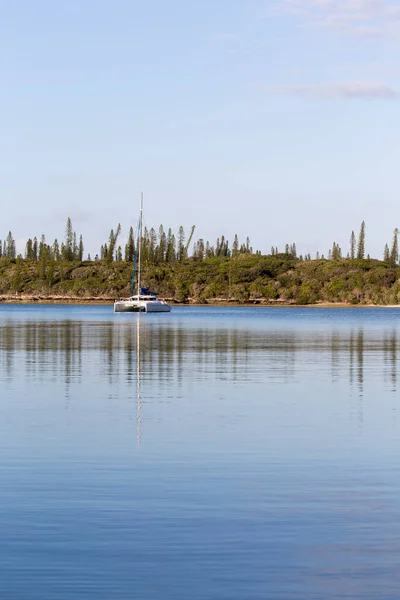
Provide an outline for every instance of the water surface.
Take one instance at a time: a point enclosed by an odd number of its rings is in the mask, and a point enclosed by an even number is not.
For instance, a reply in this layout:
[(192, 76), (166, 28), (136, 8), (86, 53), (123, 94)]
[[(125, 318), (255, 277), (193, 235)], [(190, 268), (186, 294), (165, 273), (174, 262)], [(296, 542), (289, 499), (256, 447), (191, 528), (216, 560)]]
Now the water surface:
[(112, 307), (48, 306), (0, 306), (0, 598), (51, 600), (100, 599), (274, 599), (399, 598), (400, 434), (398, 407), (399, 312), (395, 309), (174, 308), (170, 315), (113, 315)]

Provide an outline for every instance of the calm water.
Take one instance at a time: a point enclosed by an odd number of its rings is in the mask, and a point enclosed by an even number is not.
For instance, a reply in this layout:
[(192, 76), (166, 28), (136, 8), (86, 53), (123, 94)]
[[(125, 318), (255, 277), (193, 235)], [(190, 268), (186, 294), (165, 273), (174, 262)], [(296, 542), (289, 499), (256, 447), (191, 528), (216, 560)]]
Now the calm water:
[(400, 311), (393, 309), (353, 309), (175, 308), (170, 315), (113, 315), (112, 307), (0, 306), (0, 598), (7, 600), (116, 600), (128, 598), (189, 600), (322, 599), (398, 599), (400, 595), (400, 432), (398, 363), (400, 356)]

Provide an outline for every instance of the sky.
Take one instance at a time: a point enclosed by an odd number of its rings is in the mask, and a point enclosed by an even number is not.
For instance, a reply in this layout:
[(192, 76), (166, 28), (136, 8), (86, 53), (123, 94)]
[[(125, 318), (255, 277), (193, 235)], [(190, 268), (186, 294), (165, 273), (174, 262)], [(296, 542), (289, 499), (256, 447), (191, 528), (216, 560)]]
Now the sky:
[(231, 241), (236, 232), (242, 241), (249, 235), (253, 248), (263, 252), (295, 242), (299, 253), (326, 253), (335, 240), (347, 254), (351, 230), (358, 232), (363, 219), (366, 223), (366, 252), (381, 259), (384, 245), (392, 239), (394, 227), (400, 227), (398, 204), (400, 170), (398, 166), (400, 77), (400, 2), (392, 0), (117, 0), (71, 0), (62, 3), (51, 0), (0, 0), (0, 173), (1, 239), (11, 230), (17, 242), (17, 251), (23, 252), (26, 238), (45, 234), (48, 242), (63, 240), (66, 220), (69, 215), (78, 234), (82, 232), (86, 251), (94, 255), (119, 221), (122, 227), (121, 244), (125, 242), (129, 227), (137, 223), (140, 193), (144, 193), (146, 225), (189, 229), (196, 224), (195, 237), (213, 241), (222, 234)]

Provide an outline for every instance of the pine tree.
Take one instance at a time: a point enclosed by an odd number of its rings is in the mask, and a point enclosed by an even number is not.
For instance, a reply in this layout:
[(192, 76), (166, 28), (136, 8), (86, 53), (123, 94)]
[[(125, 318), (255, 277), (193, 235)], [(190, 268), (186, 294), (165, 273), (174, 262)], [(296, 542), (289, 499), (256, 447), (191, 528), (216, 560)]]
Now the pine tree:
[(351, 259), (353, 259), (355, 258), (356, 246), (356, 237), (354, 231), (354, 229), (351, 233), (350, 244), (350, 255)]
[(33, 249), (32, 247), (33, 255), (33, 260), (37, 261), (38, 259), (38, 242), (36, 236), (35, 236), (33, 240)]
[(14, 239), (11, 232), (10, 230), (6, 239), (6, 249), (4, 255), (9, 258), (16, 258), (16, 248)]
[(39, 245), (39, 260), (41, 259), (46, 252), (46, 241), (45, 236), (46, 235), (42, 234), (41, 239)]
[(39, 246), (39, 263), (38, 267), (41, 280), (45, 281), (46, 279), (46, 268), (48, 255), (47, 252), (47, 246), (45, 240), (45, 236), (43, 235), (42, 234), (41, 239)]
[(165, 262), (166, 257), (167, 239), (164, 229), (162, 225), (160, 225), (158, 233), (158, 242), (157, 253), (156, 251), (157, 256), (156, 259), (158, 263), (162, 263)]
[(229, 242), (230, 241), (226, 240), (224, 236), (222, 236), (221, 241), (221, 255), (226, 257), (230, 255)]
[(73, 260), (77, 260), (78, 258), (79, 251), (78, 250), (77, 239), (76, 232), (74, 232), (73, 235), (73, 250), (72, 252), (73, 256)]
[(148, 246), (148, 259), (151, 264), (154, 264), (156, 259), (157, 236), (155, 229), (152, 227), (149, 232), (148, 241), (149, 239)]
[(228, 256), (229, 252), (229, 244), (227, 240), (225, 240), (225, 238), (222, 234), (221, 238), (218, 238), (216, 242), (215, 255), (218, 256)]
[(331, 251), (332, 260), (337, 261), (335, 260), (340, 260), (342, 257), (342, 252), (340, 246), (334, 242), (333, 244), (332, 253)]
[(59, 261), (61, 257), (60, 255), (60, 251), (59, 244), (57, 239), (55, 239), (53, 243), (53, 256), (55, 261)]
[(71, 219), (69, 216), (67, 219), (65, 234), (64, 253), (63, 258), (68, 261), (72, 261), (74, 258), (74, 233)]
[(385, 245), (384, 252), (384, 256), (383, 258), (384, 262), (389, 262), (390, 260), (390, 256), (389, 247), (387, 243)]
[(239, 243), (237, 234), (235, 234), (234, 239), (232, 246), (232, 256), (237, 256), (237, 255), (239, 251)]
[(131, 225), (129, 232), (128, 240), (126, 245), (125, 248), (125, 261), (130, 263), (133, 262), (135, 251), (134, 234), (132, 226)]
[(170, 228), (169, 228), (167, 236), (166, 262), (171, 263), (175, 261), (176, 259), (176, 242), (175, 237)]
[(82, 262), (83, 260), (83, 255), (84, 251), (83, 240), (82, 235), (80, 235), (78, 251), (78, 260)]
[(398, 245), (398, 237), (399, 231), (397, 228), (394, 230), (392, 246), (390, 253), (390, 261), (392, 265), (395, 265), (398, 261), (399, 256)]
[(179, 261), (180, 261), (184, 260), (185, 256), (185, 244), (184, 246), (185, 238), (185, 234), (183, 226), (180, 226), (178, 232), (178, 238), (177, 257)]
[(357, 252), (357, 259), (364, 259), (365, 255), (365, 222), (363, 221), (361, 225), (358, 243)]
[(201, 238), (200, 238), (197, 243), (197, 246), (196, 255), (198, 259), (198, 260), (203, 261), (205, 252), (204, 240)]
[(104, 257), (107, 261), (112, 262), (114, 257), (114, 252), (117, 240), (121, 231), (121, 226), (119, 223), (117, 227), (115, 234), (112, 228), (110, 231), (108, 248), (106, 244), (104, 244)]
[(26, 259), (28, 260), (32, 260), (33, 258), (33, 243), (31, 238), (29, 238), (26, 243), (25, 256)]

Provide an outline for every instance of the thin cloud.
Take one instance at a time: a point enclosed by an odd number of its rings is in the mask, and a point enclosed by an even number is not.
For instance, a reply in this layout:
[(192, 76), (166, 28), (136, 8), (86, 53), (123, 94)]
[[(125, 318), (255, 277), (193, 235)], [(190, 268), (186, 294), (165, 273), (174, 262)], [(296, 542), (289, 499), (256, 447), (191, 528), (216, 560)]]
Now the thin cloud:
[(278, 11), (295, 16), (301, 23), (320, 28), (327, 28), (343, 34), (349, 34), (364, 37), (380, 37), (398, 31), (400, 24), (400, 7), (397, 0), (280, 0)]
[(386, 84), (370, 82), (345, 82), (322, 85), (310, 85), (288, 86), (269, 88), (271, 92), (288, 94), (303, 98), (318, 99), (331, 99), (354, 100), (360, 99), (381, 100), (393, 100), (398, 98), (399, 94), (397, 90)]

